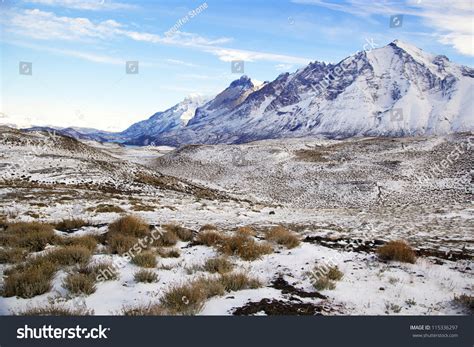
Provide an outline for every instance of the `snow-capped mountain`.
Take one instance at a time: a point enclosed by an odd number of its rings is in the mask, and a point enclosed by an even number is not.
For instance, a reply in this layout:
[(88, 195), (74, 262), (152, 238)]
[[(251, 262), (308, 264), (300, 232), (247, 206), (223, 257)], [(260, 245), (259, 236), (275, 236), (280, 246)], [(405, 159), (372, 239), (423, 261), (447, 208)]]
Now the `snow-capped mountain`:
[(231, 87), (249, 79), (243, 78), (235, 82), (215, 99), (198, 109), (194, 118), (187, 126), (172, 134), (163, 134), (154, 142), (168, 144), (175, 139), (175, 144), (192, 143), (237, 143), (270, 138), (322, 135), (331, 137), (366, 136), (395, 136), (449, 133), (474, 130), (473, 104), (474, 86), (474, 69), (452, 63), (447, 57), (431, 55), (409, 44), (397, 40), (382, 48), (357, 53), (336, 64), (314, 62), (292, 74), (286, 73), (252, 92), (244, 94), (236, 104), (221, 102), (222, 96)]
[(106, 141), (117, 141), (138, 145), (174, 145), (206, 143), (240, 143), (262, 139), (313, 136), (340, 138), (355, 136), (398, 136), (442, 134), (474, 130), (473, 104), (474, 86), (474, 69), (450, 62), (446, 56), (429, 54), (410, 44), (396, 40), (384, 47), (356, 53), (336, 64), (314, 62), (293, 73), (284, 73), (271, 82), (257, 83), (245, 76), (231, 83), (229, 87), (212, 99), (208, 100), (198, 97), (191, 97), (163, 112), (158, 112), (147, 120), (135, 124), (123, 132), (112, 134), (81, 134), (91, 138), (97, 136)]
[(149, 138), (159, 137), (162, 133), (170, 133), (186, 127), (193, 118), (198, 107), (203, 105), (210, 99), (196, 94), (194, 94), (187, 97), (181, 102), (165, 111), (156, 113), (148, 119), (134, 124), (124, 131), (120, 133), (120, 137), (127, 139), (132, 142), (139, 139), (140, 144), (149, 144), (145, 141)]

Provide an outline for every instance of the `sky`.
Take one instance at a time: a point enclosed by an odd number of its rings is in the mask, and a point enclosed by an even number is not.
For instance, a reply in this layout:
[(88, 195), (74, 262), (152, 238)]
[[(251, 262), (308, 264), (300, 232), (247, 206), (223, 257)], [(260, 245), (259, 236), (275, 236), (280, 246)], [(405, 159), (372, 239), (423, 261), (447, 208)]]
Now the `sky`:
[(14, 123), (20, 126), (41, 125), (90, 127), (110, 131), (119, 131), (160, 111), (168, 109), (191, 94), (210, 96), (217, 94), (243, 73), (232, 69), (232, 61), (244, 60), (244, 74), (257, 81), (271, 81), (284, 72), (293, 72), (313, 61), (337, 62), (361, 50), (382, 47), (396, 39), (411, 43), (428, 52), (447, 55), (453, 62), (474, 67), (474, 0), (410, 0), (390, 1), (280, 0), (134, 1), (116, 0), (0, 0), (0, 113), (0, 123)]

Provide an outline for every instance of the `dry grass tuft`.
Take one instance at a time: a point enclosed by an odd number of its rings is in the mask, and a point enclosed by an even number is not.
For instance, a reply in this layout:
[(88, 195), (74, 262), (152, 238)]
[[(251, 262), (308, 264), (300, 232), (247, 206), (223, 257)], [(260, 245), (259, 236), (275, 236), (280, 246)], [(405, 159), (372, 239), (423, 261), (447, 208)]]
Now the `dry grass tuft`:
[(192, 230), (185, 228), (175, 224), (165, 224), (167, 225), (163, 225), (163, 229), (175, 233), (180, 240), (185, 241), (192, 241), (194, 237), (194, 234)]
[(96, 288), (95, 283), (95, 278), (90, 275), (82, 273), (72, 273), (65, 278), (63, 282), (63, 287), (68, 290), (71, 294), (80, 295), (89, 295), (95, 292)]
[(209, 272), (212, 273), (216, 273), (223, 274), (229, 272), (233, 270), (233, 265), (228, 259), (221, 257), (217, 258), (211, 258), (206, 261), (204, 265), (204, 269)]
[(288, 230), (282, 226), (276, 226), (268, 231), (265, 236), (268, 241), (276, 242), (278, 244), (283, 245), (290, 249), (298, 246), (300, 243), (298, 236), (294, 233)]
[(38, 257), (29, 262), (21, 264), (5, 272), (6, 277), (2, 293), (2, 296), (6, 297), (17, 296), (23, 298), (29, 298), (46, 293), (51, 289), (51, 281), (57, 269), (57, 265), (53, 262), (45, 257)]
[(68, 231), (83, 228), (81, 227), (87, 226), (90, 224), (82, 219), (78, 219), (74, 218), (75, 219), (67, 219), (63, 220), (55, 225), (55, 229), (62, 231)]
[(119, 277), (118, 273), (111, 262), (103, 262), (99, 263), (95, 263), (85, 266), (83, 266), (78, 269), (78, 273), (79, 273), (91, 276), (94, 280), (99, 281), (117, 280)]
[(258, 243), (252, 238), (248, 236), (242, 234), (239, 234), (224, 238), (219, 246), (219, 250), (223, 253), (227, 255), (236, 255), (245, 260), (249, 260), (250, 261), (258, 259), (263, 255), (268, 254), (273, 252), (271, 245), (264, 243)]
[(170, 313), (164, 307), (159, 304), (149, 304), (147, 305), (141, 305), (137, 306), (123, 307), (121, 313), (125, 316), (156, 316), (169, 315)]
[(466, 307), (472, 314), (474, 311), (474, 295), (462, 294), (458, 296), (455, 295), (454, 297), (454, 301), (462, 306)]
[(26, 258), (27, 253), (25, 249), (19, 248), (10, 248), (6, 249), (0, 249), (0, 264), (6, 264), (4, 263), (14, 264), (18, 263), (22, 261)]
[(43, 251), (46, 245), (55, 243), (57, 239), (52, 225), (35, 222), (19, 222), (17, 223), (9, 224), (6, 230), (1, 233), (0, 240), (0, 245), (13, 247), (24, 248), (31, 252)]
[(239, 227), (236, 232), (238, 234), (242, 234), (248, 236), (256, 236), (257, 234), (257, 233), (253, 228), (246, 226), (242, 227)]
[(95, 311), (82, 308), (70, 308), (65, 306), (61, 306), (53, 304), (50, 304), (46, 306), (31, 307), (19, 312), (15, 313), (15, 315), (22, 316), (84, 316), (93, 315)]
[(149, 225), (145, 223), (142, 219), (134, 216), (124, 216), (109, 225), (109, 233), (117, 233), (121, 234), (135, 237), (140, 238), (147, 236), (150, 232)]
[(126, 253), (131, 249), (132, 249), (135, 244), (137, 244), (138, 240), (136, 237), (115, 233), (107, 235), (107, 242), (111, 253), (116, 254), (121, 254)]
[(416, 260), (416, 256), (414, 251), (409, 244), (401, 240), (396, 241), (391, 241), (382, 246), (377, 249), (377, 253), (382, 260), (392, 260), (414, 264)]
[(178, 237), (176, 233), (172, 230), (166, 230), (160, 234), (160, 237), (155, 239), (153, 243), (154, 246), (163, 247), (175, 246), (178, 241)]
[(92, 255), (92, 251), (85, 247), (77, 245), (70, 245), (72, 246), (67, 246), (56, 249), (46, 255), (52, 261), (60, 265), (67, 266), (78, 264), (86, 264), (90, 259)]
[(158, 281), (158, 277), (156, 273), (152, 271), (148, 270), (140, 270), (134, 274), (134, 278), (136, 282), (147, 283), (153, 283)]
[(68, 246), (81, 246), (93, 251), (96, 249), (98, 243), (98, 239), (95, 237), (91, 235), (83, 235), (85, 236), (71, 237), (66, 237), (61, 239), (62, 244)]
[(245, 273), (233, 273), (229, 274), (223, 274), (219, 281), (223, 286), (226, 291), (237, 291), (245, 289), (254, 289), (258, 288), (262, 286), (261, 282), (257, 279), (248, 277)]
[(197, 240), (196, 238), (197, 243), (208, 246), (214, 246), (219, 244), (223, 241), (224, 237), (219, 233), (217, 231), (211, 230), (207, 229), (209, 230), (200, 231), (197, 236)]
[(216, 226), (211, 224), (206, 224), (202, 226), (199, 230), (199, 232), (202, 232), (211, 230), (215, 231), (218, 230)]
[(132, 263), (138, 266), (148, 268), (152, 268), (156, 267), (157, 263), (155, 254), (152, 253), (152, 252), (146, 251), (135, 255), (132, 259)]
[(166, 258), (179, 258), (181, 255), (180, 251), (176, 249), (167, 250), (163, 249), (158, 249), (158, 253), (161, 257)]
[(341, 280), (344, 276), (343, 272), (339, 270), (337, 266), (328, 267), (324, 266), (315, 266), (311, 274), (311, 278), (313, 287), (317, 290), (333, 290), (336, 286), (335, 282)]
[(126, 211), (121, 208), (121, 207), (109, 204), (99, 204), (99, 205), (95, 207), (91, 207), (86, 210), (86, 211), (100, 213), (121, 213)]
[(217, 281), (205, 278), (200, 278), (190, 283), (171, 287), (163, 296), (160, 301), (163, 308), (172, 313), (187, 315), (193, 315), (199, 312), (204, 304), (205, 300), (213, 296), (224, 294), (224, 287)]

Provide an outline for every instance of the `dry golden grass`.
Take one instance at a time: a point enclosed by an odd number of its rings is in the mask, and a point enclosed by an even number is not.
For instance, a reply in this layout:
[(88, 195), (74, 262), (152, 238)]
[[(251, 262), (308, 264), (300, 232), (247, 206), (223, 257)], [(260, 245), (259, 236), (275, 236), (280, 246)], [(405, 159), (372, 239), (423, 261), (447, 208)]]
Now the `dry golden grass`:
[(194, 234), (192, 230), (185, 228), (175, 224), (167, 224), (162, 227), (167, 231), (174, 232), (180, 240), (185, 241), (192, 241), (194, 237)]
[(223, 274), (232, 271), (233, 268), (233, 264), (227, 259), (223, 257), (219, 257), (217, 258), (213, 258), (207, 259), (204, 265), (204, 269), (209, 272), (212, 273), (216, 273)]
[(80, 273), (71, 273), (64, 279), (63, 283), (63, 287), (68, 290), (71, 294), (78, 295), (89, 295), (95, 292), (96, 288), (95, 283), (95, 278), (91, 275)]
[(377, 249), (377, 253), (381, 260), (392, 260), (410, 263), (414, 264), (416, 260), (416, 256), (414, 251), (409, 244), (401, 240), (396, 241), (391, 241), (382, 246)]
[(257, 233), (253, 228), (246, 226), (242, 227), (237, 228), (236, 233), (238, 234), (242, 234), (248, 236), (256, 236), (257, 234)]
[(241, 234), (237, 234), (223, 239), (218, 247), (221, 252), (227, 255), (236, 255), (245, 260), (249, 260), (250, 261), (258, 259), (265, 254), (269, 254), (273, 252), (271, 245), (264, 243), (258, 243), (252, 238), (248, 236)]
[(294, 233), (288, 230), (282, 226), (276, 226), (268, 231), (265, 236), (266, 240), (277, 243), (278, 244), (283, 245), (290, 249), (298, 246), (300, 243), (298, 236)]
[(86, 210), (86, 211), (100, 213), (120, 213), (125, 212), (121, 207), (109, 204), (99, 204), (99, 205), (95, 207), (91, 207)]
[(217, 229), (218, 228), (214, 225), (210, 224), (206, 224), (202, 226), (199, 230), (201, 232), (205, 231), (212, 230), (216, 231)]
[(181, 255), (180, 251), (176, 249), (167, 250), (165, 249), (158, 249), (158, 253), (161, 257), (166, 258), (179, 258)]
[(4, 263), (14, 264), (18, 263), (24, 260), (27, 254), (26, 250), (22, 248), (8, 248), (6, 249), (0, 249), (0, 264), (6, 264)]
[(254, 289), (258, 288), (262, 286), (261, 282), (257, 279), (248, 277), (245, 273), (231, 273), (222, 275), (219, 281), (223, 286), (226, 291), (237, 291), (245, 289)]
[(168, 315), (170, 314), (162, 305), (158, 304), (147, 304), (149, 305), (130, 306), (126, 307), (128, 306), (122, 308), (121, 314), (125, 316), (157, 316)]
[(35, 307), (30, 307), (24, 310), (15, 313), (15, 315), (22, 316), (86, 316), (95, 314), (93, 310), (89, 310), (85, 308), (72, 308), (55, 304), (49, 304), (45, 306), (44, 305)]
[(137, 244), (138, 240), (136, 237), (116, 233), (112, 234), (107, 234), (107, 242), (111, 253), (116, 254), (120, 254), (126, 253), (132, 249), (135, 244)]
[(158, 277), (156, 273), (152, 271), (148, 270), (139, 270), (134, 274), (134, 278), (136, 282), (147, 283), (153, 283), (158, 281)]
[(331, 290), (335, 289), (336, 285), (334, 281), (331, 280), (327, 277), (324, 276), (316, 278), (313, 282), (312, 281), (313, 287), (317, 290)]
[(199, 312), (204, 304), (205, 300), (213, 296), (224, 294), (224, 287), (218, 281), (205, 278), (201, 278), (183, 285), (176, 285), (167, 290), (160, 301), (162, 307), (166, 310), (174, 314), (193, 315)]
[(337, 281), (341, 280), (342, 279), (344, 275), (342, 271), (341, 272), (337, 266), (335, 266), (330, 268), (327, 274), (327, 276), (330, 280)]
[(458, 296), (455, 295), (454, 300), (455, 302), (468, 309), (471, 313), (474, 312), (474, 295), (462, 294)]
[(153, 243), (154, 246), (163, 247), (175, 246), (178, 241), (178, 237), (176, 233), (172, 230), (166, 230), (160, 234), (160, 237), (156, 238)]
[(61, 243), (64, 245), (69, 246), (81, 246), (93, 251), (96, 249), (98, 243), (98, 239), (95, 237), (91, 235), (82, 235), (84, 236), (72, 237), (65, 237), (61, 239)]
[(344, 276), (343, 272), (339, 270), (337, 266), (328, 267), (320, 266), (315, 266), (311, 275), (311, 279), (313, 287), (317, 290), (333, 290), (336, 286), (335, 282), (341, 280)]
[(68, 231), (82, 228), (82, 227), (90, 225), (89, 224), (89, 223), (81, 219), (75, 218), (71, 219), (65, 219), (55, 225), (55, 229), (62, 231)]
[(84, 266), (82, 266), (78, 269), (78, 273), (79, 273), (91, 276), (96, 282), (99, 278), (105, 281), (112, 280), (116, 280), (120, 277), (118, 273), (111, 262), (101, 262), (99, 263), (95, 263)]
[(47, 258), (56, 263), (63, 266), (69, 266), (78, 264), (83, 265), (87, 263), (90, 259), (92, 255), (91, 250), (85, 247), (77, 245), (71, 245), (55, 249), (46, 255)]
[(132, 236), (140, 238), (147, 236), (150, 232), (149, 225), (145, 223), (142, 219), (134, 216), (124, 216), (109, 225), (109, 233), (118, 233), (124, 235)]
[(55, 243), (57, 241), (57, 237), (55, 234), (52, 225), (35, 222), (19, 222), (15, 223), (9, 224), (6, 230), (1, 233), (0, 240), (0, 245), (13, 247), (24, 248), (31, 252), (43, 251), (46, 245)]
[(46, 293), (51, 289), (51, 281), (57, 269), (57, 265), (53, 262), (45, 257), (41, 257), (33, 259), (29, 262), (21, 264), (5, 272), (6, 276), (2, 292), (2, 296), (6, 297), (17, 296), (23, 298), (29, 298)]
[(196, 239), (197, 243), (208, 246), (214, 246), (220, 244), (224, 238), (219, 232), (212, 230), (206, 229), (208, 230), (200, 231), (198, 234)]
[(156, 267), (157, 263), (155, 254), (151, 253), (153, 252), (146, 251), (135, 255), (132, 259), (132, 263), (138, 266), (148, 268), (152, 268)]

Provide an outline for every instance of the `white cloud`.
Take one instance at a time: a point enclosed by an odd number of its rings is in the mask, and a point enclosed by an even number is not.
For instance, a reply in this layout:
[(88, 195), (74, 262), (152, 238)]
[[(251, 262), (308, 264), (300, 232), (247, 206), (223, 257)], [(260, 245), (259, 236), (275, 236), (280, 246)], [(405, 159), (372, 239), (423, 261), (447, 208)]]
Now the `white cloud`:
[(23, 0), (24, 2), (55, 7), (63, 7), (72, 9), (97, 11), (102, 10), (128, 10), (136, 8), (136, 6), (128, 4), (117, 2), (110, 0)]
[(269, 61), (294, 64), (306, 64), (311, 60), (299, 57), (262, 52), (219, 47), (218, 45), (228, 43), (232, 40), (226, 37), (211, 39), (192, 33), (178, 31), (169, 36), (130, 30), (124, 25), (114, 20), (107, 20), (95, 23), (87, 18), (58, 16), (51, 12), (34, 9), (29, 10), (10, 12), (2, 21), (10, 32), (37, 39), (48, 40), (82, 41), (93, 40), (110, 40), (116, 38), (125, 37), (136, 41), (192, 48), (215, 55), (222, 61), (229, 62), (233, 60), (258, 61)]
[(387, 1), (387, 0), (368, 3), (362, 0), (348, 0), (344, 3), (325, 0), (292, 0), (293, 3), (321, 6), (332, 10), (339, 11), (362, 17), (368, 17), (374, 15), (384, 15), (389, 16), (395, 14), (404, 14), (418, 17), (422, 19), (423, 23), (435, 30), (435, 36), (440, 43), (452, 46), (460, 53), (466, 55), (474, 56), (474, 27), (473, 23), (474, 11), (474, 5), (472, 0), (458, 0), (448, 2), (444, 0), (407, 0), (400, 2)]

